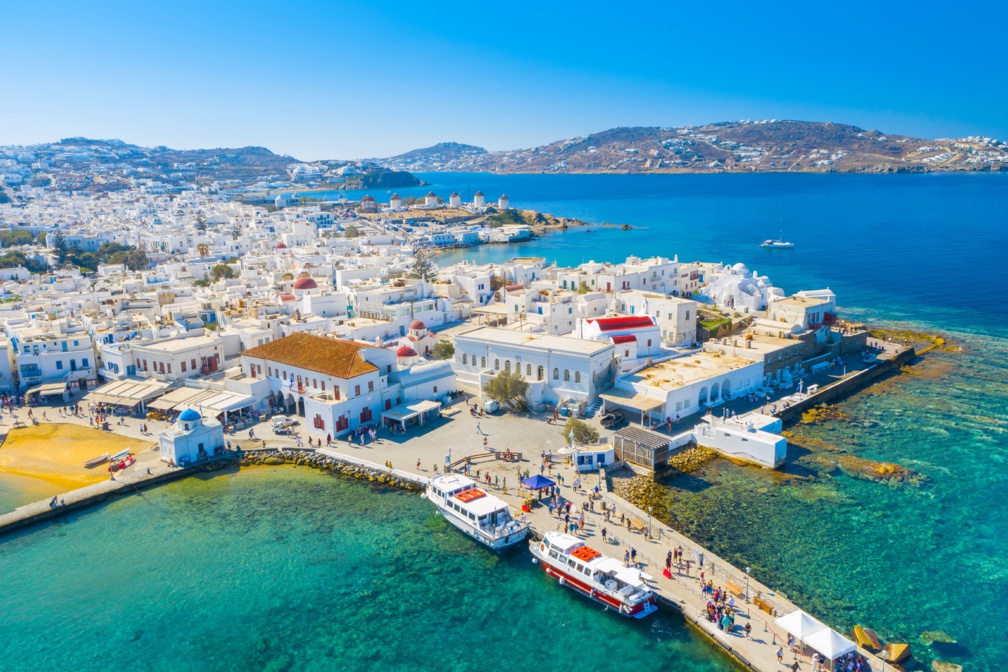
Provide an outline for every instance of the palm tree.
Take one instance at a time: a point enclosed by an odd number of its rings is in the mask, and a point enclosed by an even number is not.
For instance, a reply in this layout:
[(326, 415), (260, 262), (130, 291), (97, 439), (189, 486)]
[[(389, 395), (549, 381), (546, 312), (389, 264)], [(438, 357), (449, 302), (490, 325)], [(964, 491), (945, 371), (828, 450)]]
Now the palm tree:
[(209, 250), (209, 246), (205, 243), (201, 243), (196, 246), (201, 259), (202, 260), (206, 258), (208, 254)]

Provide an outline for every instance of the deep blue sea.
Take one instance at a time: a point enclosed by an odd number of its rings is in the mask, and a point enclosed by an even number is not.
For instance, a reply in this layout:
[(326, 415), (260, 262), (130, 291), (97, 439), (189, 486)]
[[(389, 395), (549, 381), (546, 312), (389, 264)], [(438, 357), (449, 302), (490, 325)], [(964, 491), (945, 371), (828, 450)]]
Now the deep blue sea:
[[(818, 448), (789, 450), (789, 467), (779, 474), (717, 461), (668, 488), (670, 522), (843, 631), (860, 622), (889, 640), (909, 642), (923, 664), (937, 658), (962, 664), (969, 672), (1004, 670), (1008, 649), (999, 617), (1008, 599), (1008, 338), (1008, 175), (891, 175), (513, 176), (424, 174), (431, 186), (399, 191), (400, 195), (482, 191), (492, 199), (506, 192), (513, 206), (582, 219), (592, 227), (554, 234), (521, 246), (471, 248), (440, 255), (439, 264), (468, 259), (485, 262), (532, 254), (565, 264), (651, 255), (745, 263), (789, 292), (828, 286), (837, 293), (842, 315), (943, 331), (964, 350), (932, 353), (922, 365), (839, 404), (847, 420), (795, 429)], [(255, 469), (228, 476), (175, 483), (0, 541), (0, 670), (103, 669), (258, 670), (345, 669), (475, 670), (522, 664), (541, 668), (722, 670), (728, 662), (667, 614), (644, 624), (630, 624), (597, 612), (541, 579), (524, 554), (497, 559), (456, 534), (414, 496), (386, 492), (299, 469)], [(899, 462), (923, 476), (919, 485), (889, 485), (849, 477), (832, 464), (834, 454)], [(780, 231), (797, 246), (793, 251), (765, 251), (757, 245)], [(928, 647), (920, 634), (940, 628), (957, 643)], [(631, 232), (601, 224), (630, 223)]]

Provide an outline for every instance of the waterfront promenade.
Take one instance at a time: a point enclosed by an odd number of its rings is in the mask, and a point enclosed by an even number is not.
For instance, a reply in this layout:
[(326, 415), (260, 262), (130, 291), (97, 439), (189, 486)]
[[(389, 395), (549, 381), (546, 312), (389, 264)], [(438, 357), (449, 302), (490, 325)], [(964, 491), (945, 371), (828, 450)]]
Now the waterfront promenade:
[[(735, 632), (725, 633), (704, 618), (707, 598), (701, 595), (696, 557), (703, 553), (705, 578), (724, 588), (729, 583), (745, 588), (745, 573), (606, 490), (604, 480), (593, 474), (582, 477), (586, 488), (601, 485), (601, 497), (594, 502), (594, 511), (585, 512), (585, 527), (579, 534), (590, 544), (607, 554), (621, 559), (626, 548), (634, 548), (664, 605), (681, 613), (693, 625), (749, 669), (770, 672), (781, 670), (775, 654), (787, 635), (774, 627), (774, 617), (745, 602), (744, 595), (736, 597), (737, 616)], [(447, 457), (453, 462), (486, 452), (483, 442), (493, 451), (511, 450), (522, 452), (525, 459), (517, 465), (488, 458), (471, 461), (472, 475), (499, 477), (501, 486), (491, 489), (519, 510), (527, 493), (518, 490), (519, 470), (538, 474), (543, 451), (554, 454), (554, 467), (544, 473), (550, 476), (562, 475), (561, 494), (578, 508), (588, 500), (588, 493), (571, 487), (576, 475), (570, 465), (555, 462), (566, 441), (560, 426), (547, 423), (543, 417), (491, 416), (473, 417), (459, 405), (462, 410), (402, 436), (381, 432), (378, 441), (363, 446), (340, 439), (318, 452), (381, 472), (388, 462), (394, 475), (421, 484), (444, 466)], [(64, 495), (68, 511), (114, 495), (138, 492), (140, 487), (185, 475), (190, 471), (170, 468), (153, 458), (155, 451), (146, 451), (145, 458), (112, 481), (102, 482)], [(48, 501), (40, 501), (0, 517), (0, 531), (59, 515), (64, 511), (50, 509)], [(748, 582), (749, 596), (759, 596), (773, 607), (779, 616), (798, 609), (785, 597), (751, 576)], [(673, 548), (681, 546), (693, 566), (688, 575), (674, 569), (670, 580), (662, 576), (665, 555)], [(560, 528), (563, 520), (550, 515), (544, 506), (535, 506), (528, 515), (536, 534)], [(255, 427), (256, 437), (266, 437), (266, 447), (296, 451), (296, 437), (275, 437), (264, 422)], [(634, 532), (603, 520), (601, 500), (609, 509), (639, 522)], [(237, 448), (263, 449), (263, 440), (240, 440), (238, 435), (227, 436)], [(114, 426), (116, 432), (140, 438), (139, 421), (129, 419), (126, 426)], [(809, 658), (786, 652), (785, 664), (798, 661), (801, 669), (812, 669)], [(861, 651), (876, 669), (882, 669), (882, 662)], [(743, 628), (748, 622), (753, 630), (751, 639), (745, 639)], [(149, 422), (155, 436), (163, 423)], [(60, 420), (87, 424), (86, 417)], [(607, 527), (607, 542), (601, 539), (601, 527)], [(543, 589), (564, 590), (561, 586), (550, 585)], [(640, 528), (652, 530), (650, 539)]]

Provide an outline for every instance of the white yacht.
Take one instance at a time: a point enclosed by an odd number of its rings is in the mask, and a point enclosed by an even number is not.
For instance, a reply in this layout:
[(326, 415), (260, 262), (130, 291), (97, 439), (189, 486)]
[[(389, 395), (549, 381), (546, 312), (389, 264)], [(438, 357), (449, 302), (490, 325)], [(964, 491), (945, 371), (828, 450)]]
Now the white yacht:
[(528, 523), (513, 518), (507, 503), (481, 489), (474, 480), (459, 474), (451, 473), (433, 477), (428, 484), (424, 497), (434, 503), (447, 521), (492, 550), (499, 551), (514, 545), (525, 539), (529, 530)]
[(794, 243), (786, 241), (783, 241), (782, 232), (781, 230), (778, 240), (766, 239), (760, 246), (761, 248), (776, 249), (794, 249)]
[(657, 610), (655, 594), (645, 581), (653, 578), (636, 568), (627, 566), (619, 560), (605, 556), (598, 551), (585, 545), (581, 539), (570, 535), (556, 532), (547, 532), (541, 541), (530, 541), (530, 550), (535, 559), (542, 565), (546, 574), (560, 583), (624, 616), (641, 619)]

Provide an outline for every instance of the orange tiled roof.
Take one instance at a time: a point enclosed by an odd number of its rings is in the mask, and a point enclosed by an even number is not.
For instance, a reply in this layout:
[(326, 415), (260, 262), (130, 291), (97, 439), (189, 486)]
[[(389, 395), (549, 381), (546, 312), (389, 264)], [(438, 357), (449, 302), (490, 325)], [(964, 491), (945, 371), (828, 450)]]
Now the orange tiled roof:
[(329, 375), (343, 379), (348, 379), (379, 370), (375, 365), (364, 360), (359, 351), (368, 346), (355, 342), (335, 339), (304, 333), (296, 333), (244, 351), (243, 356), (253, 357)]

